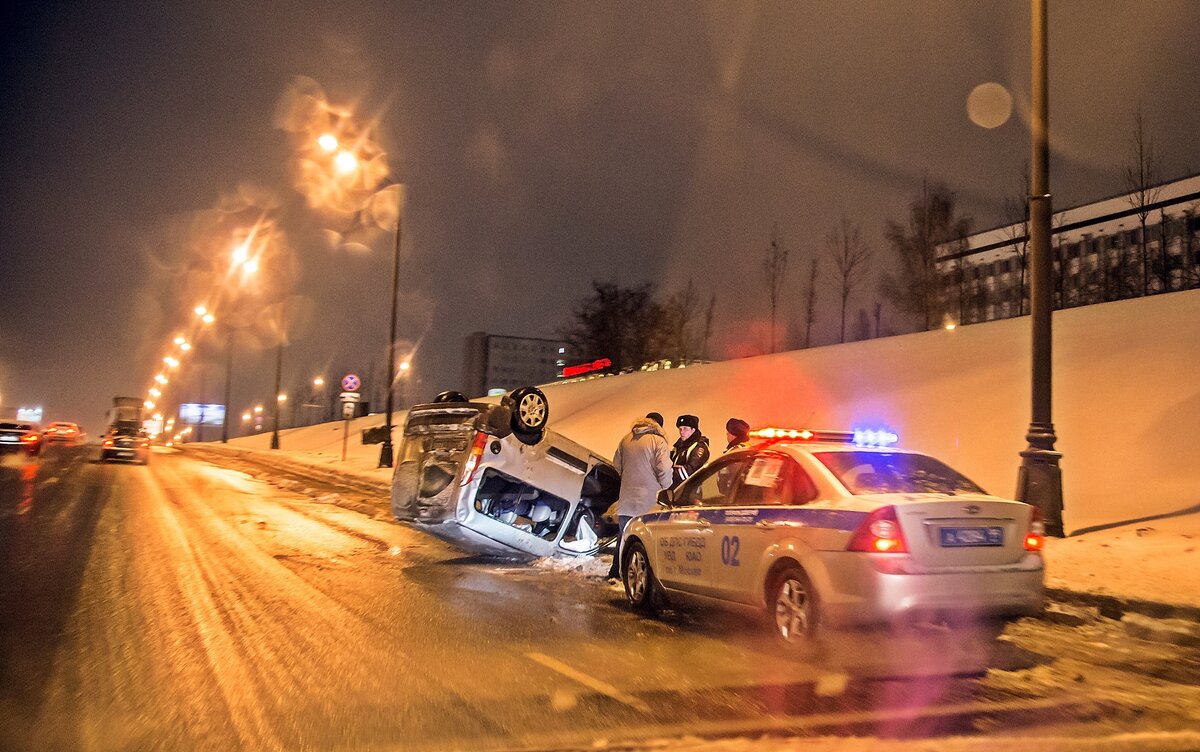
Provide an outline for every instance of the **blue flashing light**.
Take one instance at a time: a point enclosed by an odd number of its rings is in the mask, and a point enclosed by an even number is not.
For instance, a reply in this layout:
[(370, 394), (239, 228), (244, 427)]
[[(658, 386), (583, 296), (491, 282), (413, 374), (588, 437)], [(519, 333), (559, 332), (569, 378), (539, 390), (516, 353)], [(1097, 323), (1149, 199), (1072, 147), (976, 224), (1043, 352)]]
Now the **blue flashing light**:
[(886, 429), (860, 429), (856, 428), (853, 432), (853, 443), (858, 446), (863, 447), (885, 447), (892, 446), (898, 443), (898, 436), (896, 433)]

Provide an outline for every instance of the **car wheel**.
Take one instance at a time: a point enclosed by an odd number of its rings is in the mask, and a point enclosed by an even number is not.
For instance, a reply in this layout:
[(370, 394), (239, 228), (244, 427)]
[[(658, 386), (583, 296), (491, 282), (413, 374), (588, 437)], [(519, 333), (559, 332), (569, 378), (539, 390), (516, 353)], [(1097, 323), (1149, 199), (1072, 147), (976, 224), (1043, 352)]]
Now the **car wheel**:
[(817, 599), (810, 581), (801, 567), (793, 564), (785, 566), (776, 572), (769, 583), (767, 606), (767, 616), (775, 636), (793, 652), (803, 654), (809, 653), (815, 648), (817, 619)]
[(650, 564), (645, 548), (640, 541), (633, 540), (624, 549), (622, 573), (626, 595), (631, 607), (636, 610), (649, 615), (657, 614), (659, 597), (659, 586)]
[(531, 437), (536, 435), (539, 440), (548, 423), (549, 411), (547, 399), (542, 391), (536, 387), (528, 386), (513, 391), (510, 396), (513, 405), (512, 416), (512, 427), (519, 439), (524, 434)]

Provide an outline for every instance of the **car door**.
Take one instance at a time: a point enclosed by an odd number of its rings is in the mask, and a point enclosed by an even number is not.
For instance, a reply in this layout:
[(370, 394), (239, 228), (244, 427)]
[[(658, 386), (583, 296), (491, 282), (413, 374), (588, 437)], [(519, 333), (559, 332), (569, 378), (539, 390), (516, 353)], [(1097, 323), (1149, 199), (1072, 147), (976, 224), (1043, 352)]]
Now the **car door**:
[(715, 525), (716, 546), (720, 555), (713, 567), (713, 595), (727, 600), (753, 604), (763, 575), (761, 571), (766, 550), (779, 537), (793, 532), (795, 521), (788, 511), (815, 498), (816, 489), (811, 480), (791, 457), (780, 451), (767, 450), (754, 454), (739, 475), (720, 520)]
[(654, 534), (658, 578), (666, 587), (702, 594), (710, 594), (714, 560), (720, 556), (720, 550), (713, 545), (714, 526), (712, 521), (728, 502), (727, 494), (731, 491), (746, 461), (741, 458), (724, 458), (703, 469), (677, 490), (671, 511), (654, 524)]

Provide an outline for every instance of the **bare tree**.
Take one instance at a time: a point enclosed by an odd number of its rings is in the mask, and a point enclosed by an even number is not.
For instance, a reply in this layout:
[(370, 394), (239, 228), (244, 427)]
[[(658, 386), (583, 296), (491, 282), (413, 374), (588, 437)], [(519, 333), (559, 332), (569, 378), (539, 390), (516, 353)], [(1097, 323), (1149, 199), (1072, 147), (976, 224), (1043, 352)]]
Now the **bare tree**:
[(1185, 272), (1183, 284), (1184, 288), (1200, 288), (1200, 250), (1197, 249), (1193, 231), (1196, 221), (1197, 210), (1200, 209), (1200, 203), (1195, 203), (1183, 210), (1183, 216), (1181, 220), (1181, 241), (1183, 245), (1181, 249)]
[[(1150, 273), (1146, 231), (1147, 219), (1150, 212), (1149, 206), (1157, 201), (1160, 193), (1158, 170), (1158, 161), (1153, 149), (1153, 145), (1145, 131), (1142, 113), (1139, 106), (1134, 118), (1134, 127), (1131, 137), (1130, 161), (1125, 168), (1124, 177), (1130, 204), (1136, 211), (1141, 230), (1139, 240), (1140, 248), (1142, 295), (1150, 294)], [(1163, 290), (1167, 290), (1167, 271), (1164, 267)]]
[(886, 275), (880, 288), (899, 310), (919, 318), (926, 330), (932, 328), (939, 317), (939, 298), (941, 294), (941, 282), (938, 278), (936, 267), (939, 247), (952, 242), (963, 244), (971, 226), (970, 218), (957, 216), (954, 194), (944, 183), (936, 182), (931, 186), (926, 178), (923, 182), (922, 195), (911, 202), (907, 221), (903, 223), (889, 220), (885, 234), (889, 245), (898, 257), (898, 276)]
[(658, 349), (664, 356), (678, 362), (685, 362), (695, 356), (702, 338), (693, 331), (695, 320), (699, 311), (699, 296), (693, 281), (689, 279), (685, 287), (669, 296), (666, 302), (662, 305)]
[(826, 247), (832, 258), (840, 297), (840, 331), (839, 342), (845, 342), (845, 333), (848, 302), (851, 296), (865, 281), (869, 268), (872, 252), (868, 244), (862, 239), (861, 230), (857, 225), (853, 225), (847, 217), (843, 216), (838, 224), (825, 238)]
[(773, 230), (766, 257), (762, 264), (763, 273), (767, 283), (770, 303), (770, 343), (769, 352), (776, 353), (776, 317), (779, 300), (786, 278), (789, 251), (781, 246), (779, 239), (777, 224)]
[(805, 298), (805, 318), (804, 349), (810, 348), (811, 343), (811, 331), (816, 319), (816, 299), (818, 271), (818, 259), (812, 258), (810, 265), (808, 279), (804, 294)]
[(709, 344), (713, 330), (714, 316), (717, 299), (715, 293), (710, 296), (706, 310), (704, 320), (704, 326), (701, 351), (705, 360), (711, 359), (711, 354), (709, 348)]
[(592, 292), (577, 304), (569, 321), (559, 330), (559, 334), (571, 347), (574, 352), (586, 358), (608, 357), (617, 371), (630, 367), (635, 368), (661, 355), (656, 348), (658, 335), (661, 330), (662, 305), (655, 300), (655, 286), (651, 282), (624, 288), (615, 282), (592, 281)]
[(1017, 192), (1004, 198), (1004, 213), (1008, 224), (1005, 228), (1004, 233), (1017, 252), (1020, 270), (1019, 288), (1017, 291), (1018, 315), (1024, 315), (1027, 284), (1027, 274), (1029, 239), (1029, 213), (1030, 173), (1028, 160), (1023, 165), (1021, 184)]

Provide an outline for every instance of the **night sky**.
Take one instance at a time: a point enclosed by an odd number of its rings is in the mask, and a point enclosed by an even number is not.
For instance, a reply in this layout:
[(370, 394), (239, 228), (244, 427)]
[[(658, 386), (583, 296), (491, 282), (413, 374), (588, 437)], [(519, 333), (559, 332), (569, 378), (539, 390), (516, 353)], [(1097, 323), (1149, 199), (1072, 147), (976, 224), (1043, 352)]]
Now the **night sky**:
[[(289, 134), (277, 127), (280, 102), (301, 80), (316, 82), (330, 101), (372, 120), (406, 194), (399, 336), (415, 350), (409, 394), (424, 397), (459, 383), (464, 336), (474, 331), (552, 337), (593, 279), (660, 283), (667, 292), (691, 280), (717, 298), (715, 356), (761, 353), (769, 304), (759, 266), (774, 225), (793, 256), (784, 315), (799, 318), (802, 269), (843, 214), (859, 225), (876, 250), (876, 271), (889, 266), (881, 235), (887, 218), (900, 219), (926, 173), (949, 184), (978, 230), (1002, 223), (1004, 198), (1017, 193), (1028, 154), (1028, 2), (830, 2), (750, 3), (35, 3), (4, 11), (0, 173), (0, 405), (45, 405), (47, 420), (76, 420), (97, 432), (113, 394), (144, 395), (173, 334), (188, 327), (219, 245), (212, 235), (238, 195), (275, 208), (290, 251), (269, 269), (271, 293), (229, 304), (226, 320), (243, 325), (234, 354), (234, 410), (270, 397), (274, 363), (270, 318), (287, 309), (284, 389), (355, 370), (378, 390), (386, 353), (392, 236), (380, 232), (358, 252), (324, 242), (325, 223), (293, 188)], [(1134, 114), (1140, 108), (1166, 179), (1200, 171), (1200, 2), (1050, 1), (1052, 188), (1059, 208), (1123, 192)], [(168, 392), (168, 402), (221, 400), (225, 355), (216, 332), (207, 333)], [(1013, 115), (995, 129), (972, 124), (966, 105), (973, 88), (992, 81), (1012, 92)], [(836, 298), (830, 289), (819, 302), (817, 344), (836, 337)], [(852, 304), (869, 309), (878, 297), (872, 283)], [(885, 308), (885, 330), (912, 328)]]

